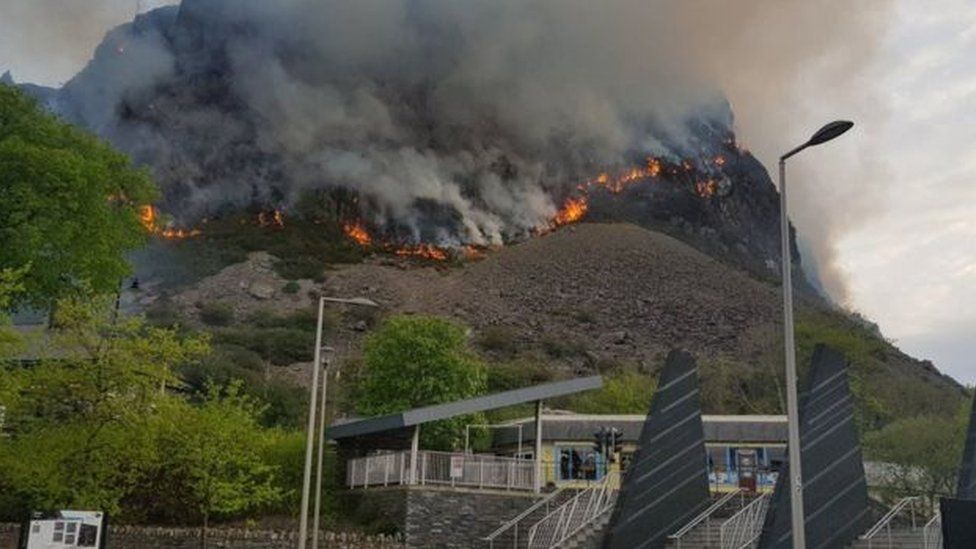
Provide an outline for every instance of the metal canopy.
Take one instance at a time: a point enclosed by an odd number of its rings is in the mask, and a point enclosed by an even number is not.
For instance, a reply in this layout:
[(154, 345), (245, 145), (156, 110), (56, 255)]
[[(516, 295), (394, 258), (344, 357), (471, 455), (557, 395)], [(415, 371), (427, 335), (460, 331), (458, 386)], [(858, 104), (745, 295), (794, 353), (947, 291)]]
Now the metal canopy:
[(327, 438), (336, 440), (394, 430), (439, 420), (521, 404), (529, 403), (601, 388), (603, 384), (601, 375), (563, 381), (559, 381), (458, 401), (418, 408), (384, 416), (364, 419), (330, 426), (326, 433)]

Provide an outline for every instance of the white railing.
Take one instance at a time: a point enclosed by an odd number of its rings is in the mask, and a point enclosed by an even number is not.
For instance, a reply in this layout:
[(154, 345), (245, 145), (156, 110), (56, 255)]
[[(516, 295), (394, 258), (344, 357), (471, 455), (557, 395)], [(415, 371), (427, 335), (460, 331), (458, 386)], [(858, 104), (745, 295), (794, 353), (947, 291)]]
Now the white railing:
[(942, 549), (943, 545), (942, 541), (942, 531), (941, 514), (937, 510), (934, 515), (926, 524), (923, 529), (923, 545), (924, 549)]
[(868, 546), (872, 547), (874, 538), (883, 530), (886, 531), (888, 546), (891, 546), (892, 539), (891, 526), (893, 519), (897, 516), (908, 506), (911, 511), (911, 526), (913, 531), (917, 530), (916, 521), (915, 503), (921, 499), (912, 495), (911, 497), (906, 497), (897, 502), (888, 512), (863, 535), (859, 536), (859, 539), (868, 541)]
[(535, 461), (484, 454), (471, 454), (423, 451), (417, 453), (417, 463), (411, 466), (411, 452), (404, 451), (379, 454), (348, 460), (346, 485), (351, 488), (366, 488), (372, 486), (383, 486), (409, 484), (456, 486), (511, 490), (534, 490)]
[(681, 548), (681, 541), (684, 536), (703, 523), (708, 527), (712, 516), (736, 496), (743, 498), (744, 494), (740, 487), (726, 494), (707, 508), (707, 509), (691, 520), (675, 533), (667, 537), (674, 542), (677, 548)]
[(762, 529), (769, 503), (770, 493), (763, 493), (753, 501), (723, 523), (720, 529), (720, 548), (725, 549), (740, 549), (752, 546), (759, 537)]
[(599, 483), (587, 488), (544, 517), (529, 529), (527, 549), (550, 549), (559, 546), (613, 508), (619, 488), (619, 475), (615, 472), (606, 475)]
[(565, 492), (566, 488), (560, 488), (538, 501), (488, 535), (482, 538), (487, 544), (490, 549), (495, 549), (496, 545), (496, 540), (507, 532), (511, 531), (512, 547), (516, 548), (520, 547), (519, 542), (520, 539), (524, 540), (526, 535), (525, 529), (528, 525), (526, 523), (533, 513), (541, 509), (543, 514), (547, 515), (552, 511), (552, 507), (558, 499)]

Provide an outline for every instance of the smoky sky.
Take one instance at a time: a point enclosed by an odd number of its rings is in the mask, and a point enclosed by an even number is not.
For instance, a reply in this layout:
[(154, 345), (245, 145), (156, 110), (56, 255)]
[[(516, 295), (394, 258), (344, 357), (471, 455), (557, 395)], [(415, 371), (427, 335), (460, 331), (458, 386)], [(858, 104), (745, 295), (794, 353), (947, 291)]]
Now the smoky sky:
[[(224, 36), (233, 89), (263, 128), (257, 137), (258, 152), (275, 153), (295, 190), (329, 181), (375, 197), (374, 216), (419, 225), (417, 202), (449, 205), (458, 215), (464, 240), (497, 243), (506, 231), (536, 227), (557, 210), (559, 191), (592, 166), (619, 164), (630, 151), (680, 156), (689, 140), (684, 123), (691, 117), (721, 111), (730, 102), (739, 140), (770, 167), (775, 158), (832, 117), (855, 118), (860, 136), (790, 168), (794, 218), (811, 259), (833, 296), (844, 300), (843, 276), (833, 268), (833, 247), (838, 236), (869, 219), (877, 207), (884, 172), (870, 162), (870, 135), (887, 117), (873, 97), (870, 68), (890, 11), (888, 2), (783, 1), (507, 0), (461, 2), (444, 0), (280, 0), (188, 0), (183, 7), (222, 22), (223, 28), (248, 27), (246, 34)], [(77, 86), (76, 107), (89, 126), (119, 135), (136, 153), (153, 154), (187, 183), (182, 191), (196, 204), (253, 199), (253, 186), (204, 184), (201, 171), (147, 127), (120, 127), (110, 106), (123, 99), (138, 105), (156, 85), (172, 80), (177, 56), (156, 31), (144, 28), (138, 32), (120, 28), (85, 72), (96, 85)], [(199, 129), (200, 147), (229, 148), (249, 129), (222, 110), (201, 107), (177, 114), (180, 124)], [(76, 31), (50, 38), (58, 50), (90, 50), (82, 31), (105, 24), (105, 11), (71, 10)], [(15, 5), (17, 17), (41, 28), (64, 27), (61, 3), (1, 0)], [(267, 177), (244, 166), (235, 179)], [(507, 177), (499, 176), (498, 158), (512, 164)], [(131, 20), (131, 13), (118, 13), (117, 21)]]

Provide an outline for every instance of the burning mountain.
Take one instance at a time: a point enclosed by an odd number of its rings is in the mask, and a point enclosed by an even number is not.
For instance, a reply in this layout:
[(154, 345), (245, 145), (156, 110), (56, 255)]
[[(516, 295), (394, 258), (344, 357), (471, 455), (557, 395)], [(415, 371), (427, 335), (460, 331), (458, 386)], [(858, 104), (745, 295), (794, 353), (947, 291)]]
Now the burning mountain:
[[(271, 4), (254, 0), (184, 0), (181, 5), (151, 11), (109, 33), (86, 68), (61, 89), (46, 95), (46, 104), (67, 118), (96, 131), (152, 169), (164, 192), (160, 209), (174, 216), (172, 227), (199, 227), (202, 220), (249, 208), (289, 214), (304, 193), (328, 188), (354, 198), (335, 220), (354, 241), (411, 256), (440, 258), (446, 251), (503, 244), (585, 219), (631, 221), (666, 231), (762, 272), (778, 263), (776, 193), (760, 163), (735, 143), (730, 105), (677, 56), (665, 56), (646, 24), (667, 25), (665, 18), (640, 3), (625, 2), (613, 13), (584, 1), (570, 9), (556, 0), (457, 3), (445, 0), (347, 2), (299, 0)], [(167, 237), (150, 215), (146, 226)]]

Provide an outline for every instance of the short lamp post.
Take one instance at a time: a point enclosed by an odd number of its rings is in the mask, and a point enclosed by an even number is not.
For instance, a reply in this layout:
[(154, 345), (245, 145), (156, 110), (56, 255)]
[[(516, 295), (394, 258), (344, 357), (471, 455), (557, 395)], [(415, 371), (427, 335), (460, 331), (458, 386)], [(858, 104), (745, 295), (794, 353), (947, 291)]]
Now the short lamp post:
[(806, 142), (781, 156), (779, 162), (779, 174), (781, 241), (781, 258), (784, 308), (785, 354), (788, 424), (788, 445), (790, 484), (792, 538), (794, 549), (805, 549), (805, 518), (803, 506), (803, 497), (797, 387), (796, 360), (794, 331), (791, 250), (787, 202), (787, 191), (785, 175), (786, 160), (805, 149), (831, 140), (846, 132), (853, 126), (853, 122), (845, 121), (835, 121), (826, 125), (819, 130)]
[[(309, 412), (307, 428), (306, 453), (304, 471), (300, 522), (299, 549), (306, 549), (308, 522), (312, 462), (315, 432), (316, 409), (319, 380), (319, 371), (323, 363), (322, 351), (331, 352), (331, 348), (323, 346), (322, 342), (325, 302), (374, 307), (378, 307), (378, 303), (366, 298), (348, 298), (320, 297), (318, 307), (318, 316), (310, 391)], [(317, 549), (320, 511), (323, 455), (324, 454), (326, 393), (328, 376), (328, 362), (326, 362), (326, 370), (323, 375), (322, 388), (322, 398), (318, 432), (319, 436), (314, 519), (313, 523), (312, 548)]]

